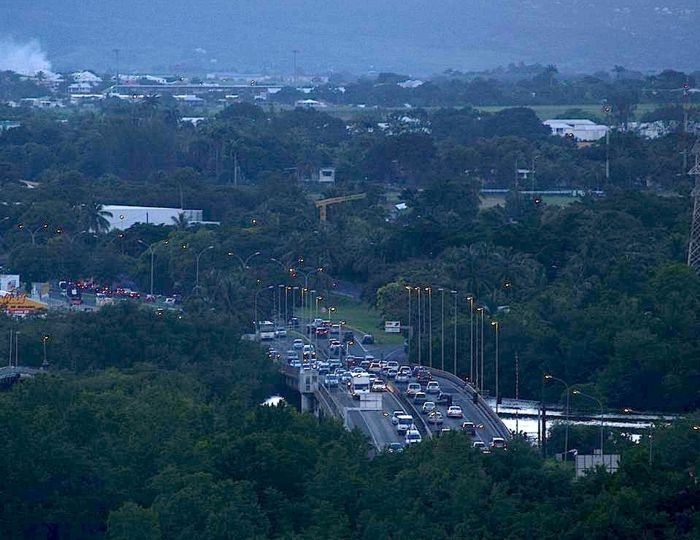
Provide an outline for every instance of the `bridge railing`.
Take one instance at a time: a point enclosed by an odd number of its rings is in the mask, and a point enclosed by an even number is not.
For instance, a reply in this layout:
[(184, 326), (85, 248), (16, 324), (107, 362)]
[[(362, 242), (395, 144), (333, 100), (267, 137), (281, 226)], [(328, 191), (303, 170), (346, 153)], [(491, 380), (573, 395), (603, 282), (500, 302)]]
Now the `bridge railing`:
[(478, 394), (476, 405), (484, 414), (494, 430), (501, 436), (505, 438), (511, 438), (510, 431), (501, 420), (496, 413), (485, 401), (481, 395), (477, 393), (473, 386), (469, 383), (463, 380), (451, 373), (434, 368), (430, 368), (431, 373), (450, 381), (464, 390), (471, 400), (475, 394)]

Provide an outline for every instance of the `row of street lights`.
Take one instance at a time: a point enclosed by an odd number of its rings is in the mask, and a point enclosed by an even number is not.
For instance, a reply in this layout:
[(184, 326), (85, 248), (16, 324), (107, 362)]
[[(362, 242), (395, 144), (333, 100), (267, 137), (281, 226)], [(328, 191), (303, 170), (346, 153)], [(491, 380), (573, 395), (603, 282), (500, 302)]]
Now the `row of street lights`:
[[(433, 333), (432, 286), (417, 286), (405, 285), (408, 296), (408, 339), (409, 361), (411, 361), (414, 329), (413, 322), (414, 317), (413, 308), (414, 297), (417, 304), (416, 313), (417, 365), (423, 365), (423, 337), (426, 333), (429, 342), (428, 353), (428, 366), (434, 368), (433, 355)], [(475, 297), (470, 294), (465, 297), (469, 312), (469, 380), (479, 392), (483, 393), (485, 384), (484, 372), (485, 314), (486, 309), (482, 306), (475, 306)], [(445, 347), (445, 297), (448, 292), (453, 298), (453, 345), (452, 372), (458, 376), (458, 317), (459, 293), (455, 290), (439, 287), (441, 301), (440, 312), (440, 343), (441, 358), (440, 367), (444, 371), (446, 366)], [(500, 398), (499, 374), (500, 344), (500, 322), (494, 319), (489, 324), (494, 328), (495, 338), (495, 390), (497, 405)], [(427, 309), (427, 322), (425, 312)]]

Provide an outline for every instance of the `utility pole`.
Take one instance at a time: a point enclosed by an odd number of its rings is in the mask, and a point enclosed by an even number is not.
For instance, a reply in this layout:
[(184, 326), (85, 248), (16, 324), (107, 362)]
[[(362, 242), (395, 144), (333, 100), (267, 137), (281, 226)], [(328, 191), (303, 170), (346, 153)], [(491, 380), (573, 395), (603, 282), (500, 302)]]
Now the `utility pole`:
[(120, 84), (119, 64), (120, 56), (120, 49), (116, 48), (112, 51), (115, 53), (115, 63), (116, 61), (115, 70), (116, 72), (115, 77), (116, 81), (116, 85)]
[(694, 177), (694, 186), (692, 191), (693, 205), (693, 210), (691, 223), (689, 243), (687, 264), (698, 273), (700, 273), (700, 138), (698, 138), (695, 143), (691, 151), (695, 159), (695, 164), (688, 174)]
[(291, 52), (293, 52), (293, 83), (296, 84), (297, 80), (297, 55), (299, 52), (299, 50), (295, 49)]
[(515, 357), (515, 399), (518, 400), (519, 398), (519, 355), (517, 351), (516, 350)]

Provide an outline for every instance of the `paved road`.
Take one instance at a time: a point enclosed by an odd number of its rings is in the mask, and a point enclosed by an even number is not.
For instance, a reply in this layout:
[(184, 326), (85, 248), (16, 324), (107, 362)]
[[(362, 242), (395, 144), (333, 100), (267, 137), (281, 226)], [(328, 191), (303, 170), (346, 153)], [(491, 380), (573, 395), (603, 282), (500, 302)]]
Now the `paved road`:
[[(346, 410), (346, 425), (351, 429), (356, 428), (365, 433), (375, 446), (380, 449), (393, 442), (403, 442), (404, 438), (397, 433), (395, 427), (391, 422), (391, 415), (394, 410), (404, 410), (415, 418), (422, 417), (418, 409), (414, 408), (410, 403), (405, 406), (394, 393), (405, 393), (405, 384), (391, 384), (390, 391), (382, 394), (382, 411), (360, 411), (358, 401), (352, 399), (345, 388), (330, 389), (329, 393), (339, 408)], [(433, 376), (440, 384), (442, 391), (452, 394), (453, 404), (461, 406), (464, 413), (464, 419), (447, 419), (447, 406), (437, 406), (444, 416), (444, 424), (440, 427), (428, 424), (428, 433), (438, 435), (442, 426), (460, 432), (463, 421), (471, 421), (480, 426), (474, 438), (488, 445), (493, 437), (500, 435), (492, 423), (492, 419), (479, 407), (475, 405), (463, 386), (443, 377)], [(363, 345), (356, 343), (349, 348), (349, 354), (360, 356), (370, 354), (379, 360), (382, 356), (386, 359), (395, 360), (401, 364), (407, 360), (402, 347), (391, 346)], [(292, 341), (299, 336), (307, 338), (300, 333), (292, 331), (286, 338), (277, 339), (270, 343), (284, 356), (285, 351), (292, 348)], [(327, 339), (320, 339), (318, 343), (317, 350), (320, 358), (328, 358)]]

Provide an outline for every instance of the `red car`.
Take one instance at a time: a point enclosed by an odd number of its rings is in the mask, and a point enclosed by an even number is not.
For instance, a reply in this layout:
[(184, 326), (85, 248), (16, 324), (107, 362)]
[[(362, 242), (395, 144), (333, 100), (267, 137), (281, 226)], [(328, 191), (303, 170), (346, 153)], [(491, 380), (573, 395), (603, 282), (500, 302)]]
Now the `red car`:
[(319, 337), (327, 337), (330, 330), (326, 327), (321, 326), (321, 327), (316, 328), (316, 336)]

